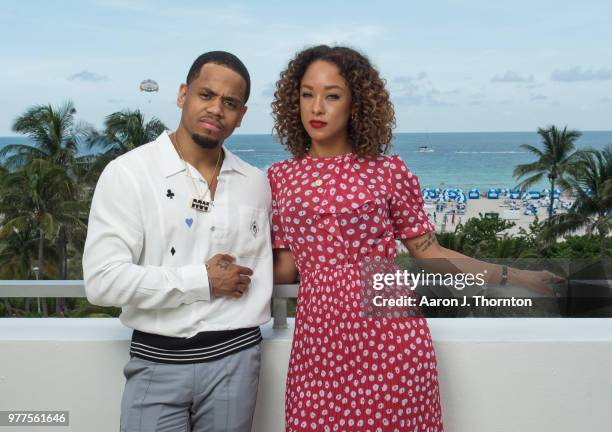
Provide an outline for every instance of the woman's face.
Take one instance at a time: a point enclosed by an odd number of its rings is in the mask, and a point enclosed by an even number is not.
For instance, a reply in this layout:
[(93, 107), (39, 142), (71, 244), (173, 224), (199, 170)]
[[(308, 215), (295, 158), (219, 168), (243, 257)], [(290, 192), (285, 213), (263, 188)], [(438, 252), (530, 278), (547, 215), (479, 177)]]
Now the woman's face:
[(346, 144), (347, 134), (347, 127), (350, 116), (351, 102), (351, 96), (348, 84), (341, 75), (337, 66), (330, 62), (318, 60), (312, 63), (307, 69), (302, 79), (300, 87), (300, 112), (302, 124), (313, 142), (325, 145)]

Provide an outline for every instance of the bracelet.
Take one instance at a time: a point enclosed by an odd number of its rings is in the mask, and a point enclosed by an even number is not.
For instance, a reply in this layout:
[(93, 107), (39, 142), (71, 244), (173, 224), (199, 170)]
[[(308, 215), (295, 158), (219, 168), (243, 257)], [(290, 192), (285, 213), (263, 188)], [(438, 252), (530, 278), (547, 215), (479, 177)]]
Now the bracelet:
[(501, 272), (502, 270), (501, 279), (499, 285), (502, 286), (507, 284), (508, 278), (508, 266), (506, 265), (502, 265), (502, 267)]

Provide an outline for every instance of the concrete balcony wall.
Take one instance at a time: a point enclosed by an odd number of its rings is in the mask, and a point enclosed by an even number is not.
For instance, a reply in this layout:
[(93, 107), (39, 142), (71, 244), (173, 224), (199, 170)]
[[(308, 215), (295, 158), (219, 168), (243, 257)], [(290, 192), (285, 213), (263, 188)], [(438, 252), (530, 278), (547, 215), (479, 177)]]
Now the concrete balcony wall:
[[(612, 431), (612, 320), (600, 319), (429, 319), (429, 323), (437, 353), (444, 418), (447, 432)], [(121, 396), (124, 383), (122, 369), (128, 358), (130, 331), (116, 319), (10, 319), (0, 319), (0, 410), (70, 410), (70, 426), (65, 428), (49, 427), (2, 427), (3, 431), (54, 431), (105, 432), (118, 430)], [(254, 427), (255, 432), (282, 432), (284, 421), (284, 391), (293, 322), (289, 320), (290, 330), (273, 330), (269, 324), (264, 329), (262, 367)]]

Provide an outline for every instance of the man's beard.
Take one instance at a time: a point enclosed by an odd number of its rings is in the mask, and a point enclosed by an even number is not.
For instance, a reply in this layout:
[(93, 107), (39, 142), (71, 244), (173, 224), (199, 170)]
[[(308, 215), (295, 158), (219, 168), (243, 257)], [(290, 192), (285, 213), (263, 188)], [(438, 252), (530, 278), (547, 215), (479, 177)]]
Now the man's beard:
[(221, 141), (217, 140), (213, 140), (201, 135), (194, 133), (191, 136), (192, 139), (196, 144), (205, 149), (213, 149), (218, 147)]

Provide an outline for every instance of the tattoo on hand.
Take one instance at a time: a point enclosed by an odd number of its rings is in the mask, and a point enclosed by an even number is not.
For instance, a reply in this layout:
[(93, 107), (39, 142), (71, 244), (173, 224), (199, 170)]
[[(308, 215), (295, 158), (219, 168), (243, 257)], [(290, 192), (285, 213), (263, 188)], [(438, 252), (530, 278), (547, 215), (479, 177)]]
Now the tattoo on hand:
[(217, 262), (217, 266), (225, 270), (226, 269), (227, 269), (230, 263), (229, 262), (224, 260), (221, 260)]
[(429, 233), (425, 239), (421, 242), (416, 243), (416, 250), (421, 251), (421, 252), (426, 250), (431, 246), (437, 243), (436, 239), (435, 234), (431, 233)]

